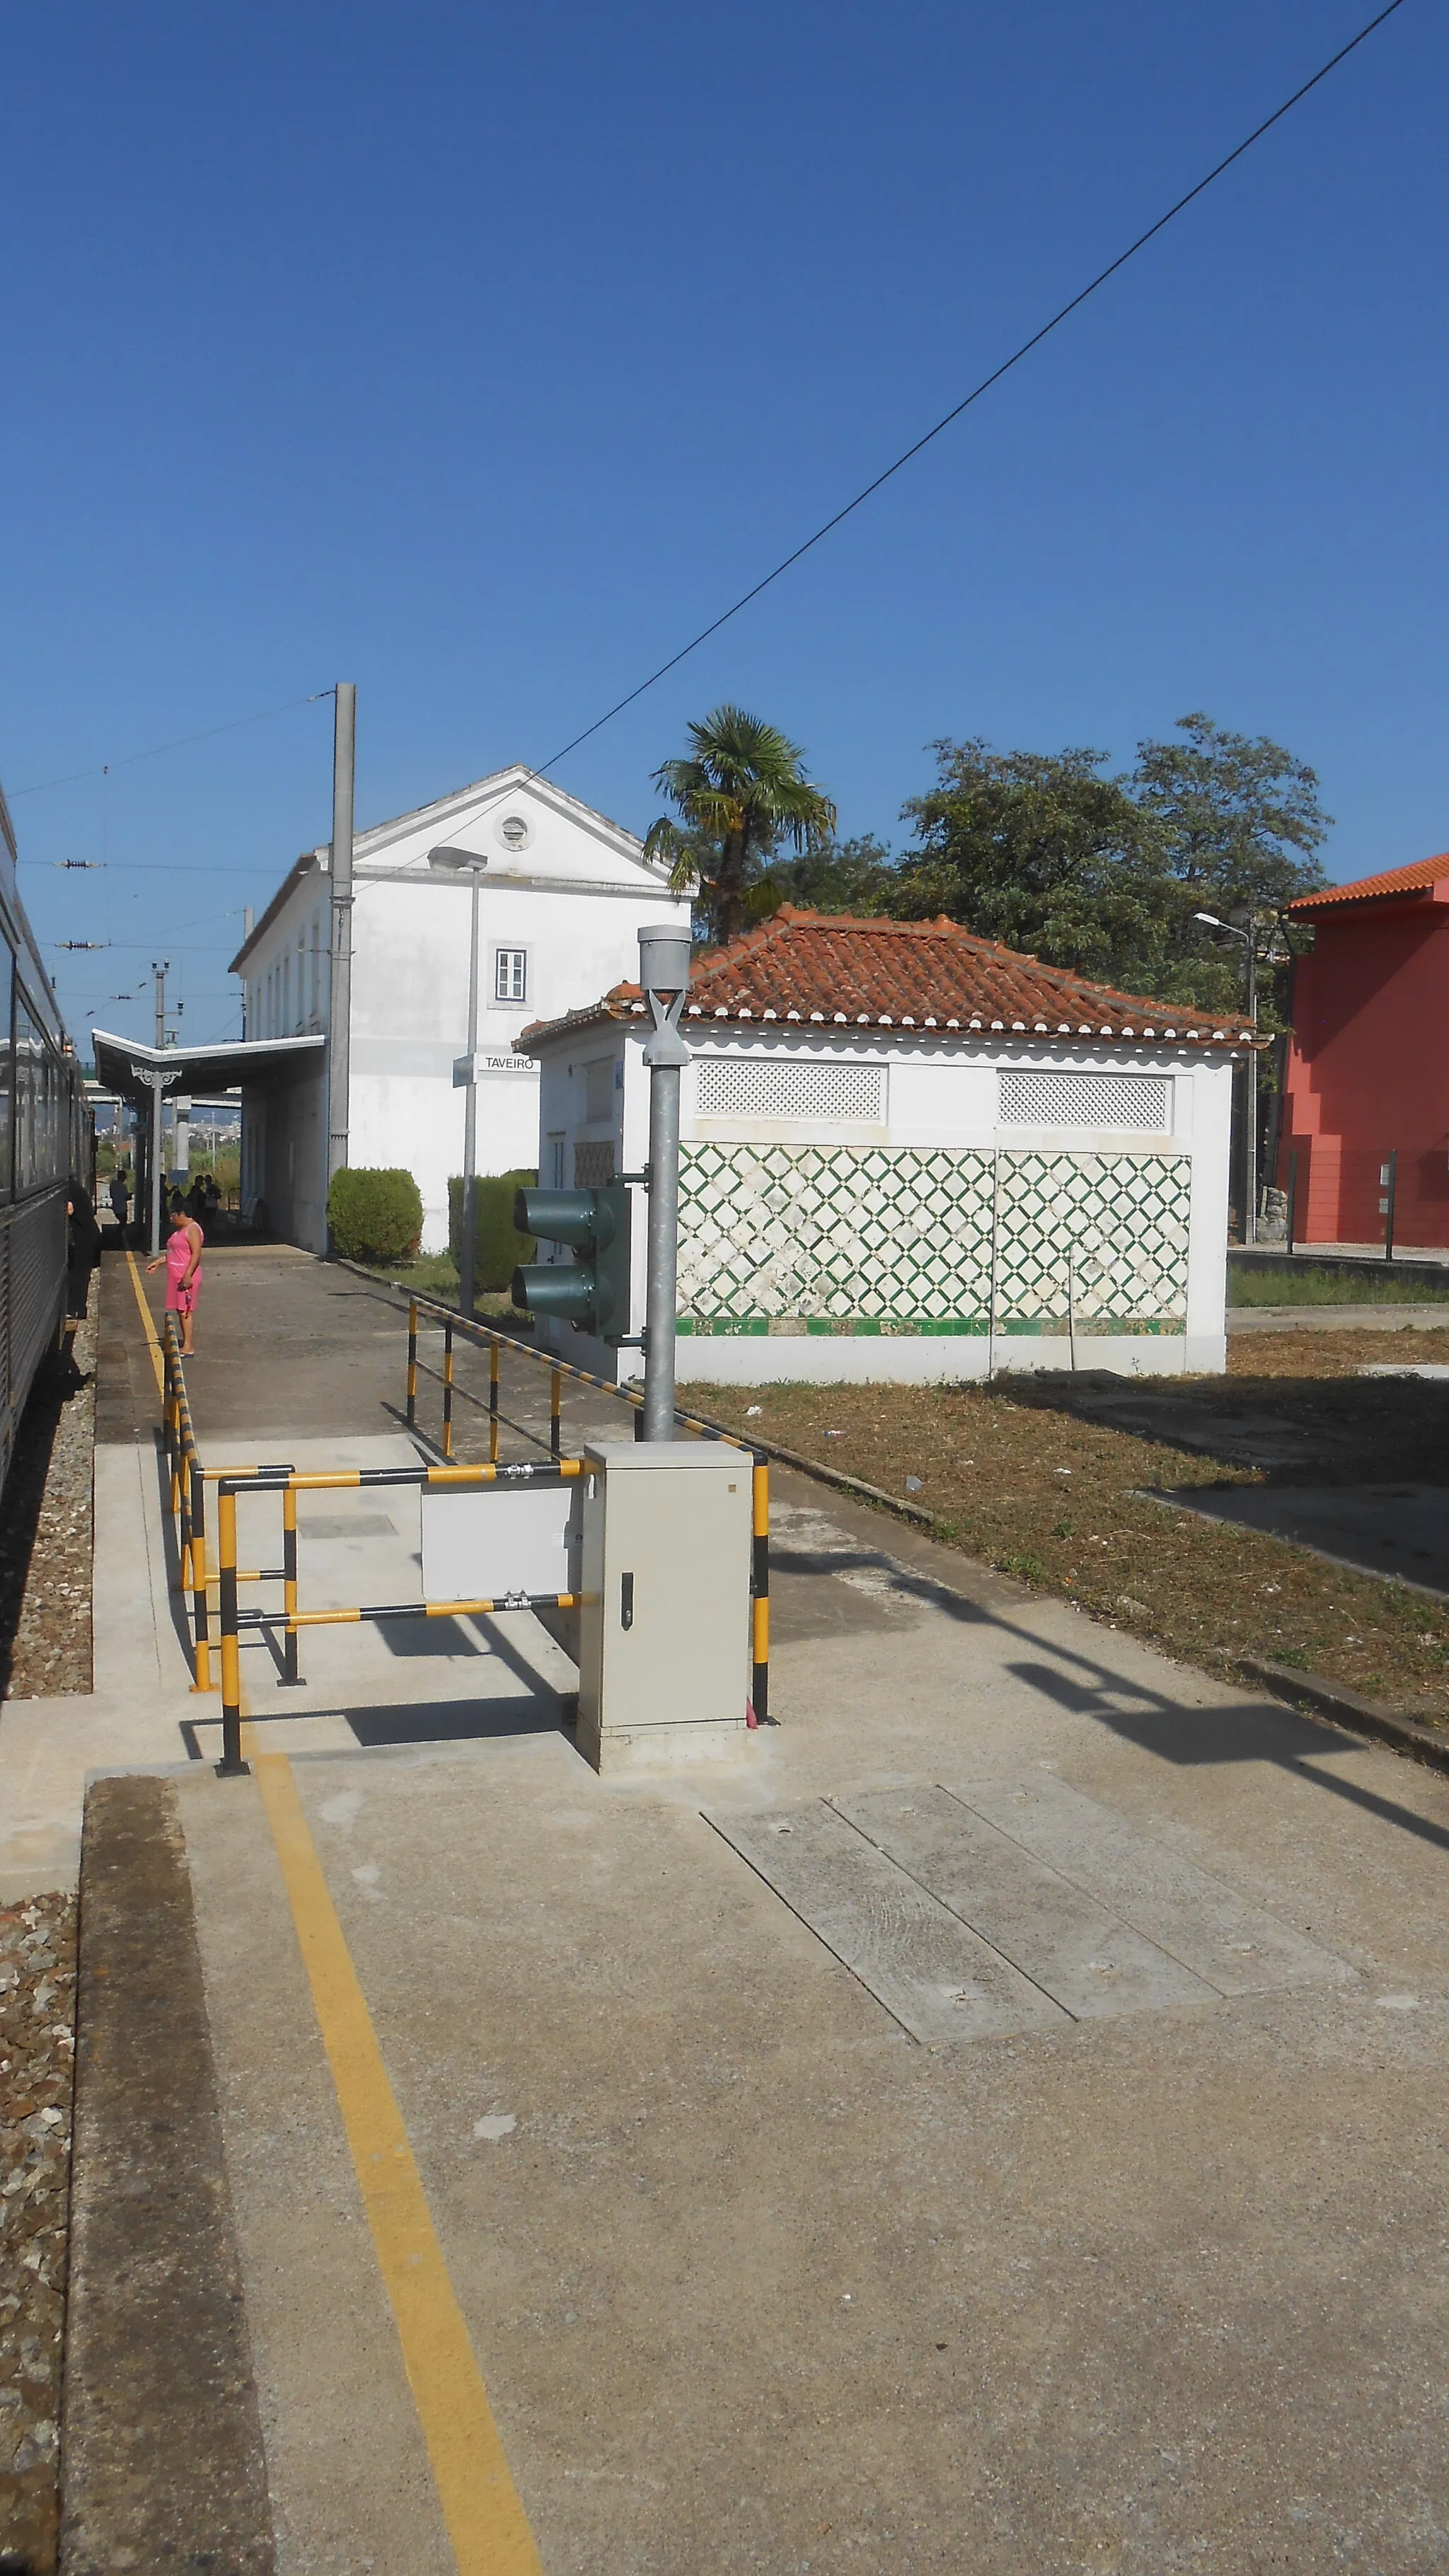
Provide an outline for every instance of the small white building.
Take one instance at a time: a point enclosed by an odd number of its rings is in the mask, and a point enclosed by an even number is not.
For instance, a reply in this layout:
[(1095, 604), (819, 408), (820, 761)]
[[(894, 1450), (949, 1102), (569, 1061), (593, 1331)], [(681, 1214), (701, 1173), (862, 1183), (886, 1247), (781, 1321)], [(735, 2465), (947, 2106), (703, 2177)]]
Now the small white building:
[[(424, 1206), (423, 1248), (447, 1248), (449, 1177), (462, 1171), (464, 1092), (453, 1087), (453, 1062), (466, 1052), (470, 914), (469, 883), (429, 870), (429, 852), (439, 845), (476, 854), (487, 862), (481, 902), (477, 1158), (482, 1173), (532, 1166), (539, 1132), (539, 1071), (514, 1045), (525, 1023), (581, 1005), (637, 965), (637, 928), (653, 920), (688, 917), (688, 898), (671, 894), (666, 870), (646, 860), (635, 836), (520, 766), (355, 837), (348, 1161), (355, 1166), (406, 1168), (417, 1179)], [(330, 853), (326, 845), (301, 855), (231, 963), (245, 983), (245, 1034), (256, 1041), (327, 1032), (329, 1007)], [(248, 1209), (261, 1200), (277, 1233), (318, 1252), (326, 1249), (327, 1127), (325, 1049), (318, 1049), (290, 1079), (243, 1087), (242, 1197)]]
[[(1224, 1369), (1226, 1253), (1233, 1059), (1255, 1034), (1200, 1013), (1129, 997), (978, 938), (947, 919), (915, 924), (828, 918), (785, 909), (765, 926), (697, 962), (683, 1025), (693, 1058), (682, 1078), (678, 1332), (680, 1377), (721, 1382), (961, 1379), (1003, 1367), (1092, 1367), (1161, 1374)], [(647, 1016), (636, 985), (624, 984), (590, 1007), (525, 1031), (518, 1041), (541, 1065), (539, 1171), (545, 1186), (590, 1186), (643, 1168), (648, 1154)], [(541, 1320), (542, 1338), (600, 1374), (638, 1375), (642, 1358)], [(633, 1192), (633, 1332), (643, 1323), (645, 1197)]]

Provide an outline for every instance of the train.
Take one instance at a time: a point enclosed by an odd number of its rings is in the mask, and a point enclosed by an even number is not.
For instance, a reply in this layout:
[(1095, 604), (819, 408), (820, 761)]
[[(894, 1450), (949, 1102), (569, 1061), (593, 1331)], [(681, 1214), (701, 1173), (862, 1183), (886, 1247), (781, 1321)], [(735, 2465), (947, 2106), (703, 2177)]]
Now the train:
[(66, 1326), (68, 1182), (72, 1174), (93, 1187), (93, 1121), (86, 1099), (83, 1077), (20, 897), (17, 849), (9, 808), (0, 789), (0, 1491), (9, 1472), (21, 1415), (41, 1367), (62, 1347)]

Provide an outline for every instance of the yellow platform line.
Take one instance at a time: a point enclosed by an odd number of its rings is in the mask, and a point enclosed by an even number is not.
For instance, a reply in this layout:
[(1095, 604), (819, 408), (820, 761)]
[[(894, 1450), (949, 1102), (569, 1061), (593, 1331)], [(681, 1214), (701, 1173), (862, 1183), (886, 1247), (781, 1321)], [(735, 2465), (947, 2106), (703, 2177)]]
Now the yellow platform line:
[[(285, 1755), (258, 1753), (253, 1726), (243, 1727), (243, 1748), (254, 1769), (271, 1829), (380, 2269), (390, 2304), (459, 2576), (543, 2576), (542, 2565), (504, 2450), (427, 2205), (420, 2174)], [(132, 1252), (126, 1257), (159, 1388), (164, 1389), (163, 1355)]]
[(131, 1280), (155, 1374), (158, 1393), (164, 1393), (165, 1377), (162, 1349), (146, 1299), (134, 1253), (128, 1249), (126, 1255)]
[(432, 2221), (414, 2155), (285, 1754), (257, 1754), (251, 1725), (243, 1734), (269, 1820), (381, 2272), (388, 2295), (459, 2576), (542, 2576), (541, 2561), (504, 2450)]

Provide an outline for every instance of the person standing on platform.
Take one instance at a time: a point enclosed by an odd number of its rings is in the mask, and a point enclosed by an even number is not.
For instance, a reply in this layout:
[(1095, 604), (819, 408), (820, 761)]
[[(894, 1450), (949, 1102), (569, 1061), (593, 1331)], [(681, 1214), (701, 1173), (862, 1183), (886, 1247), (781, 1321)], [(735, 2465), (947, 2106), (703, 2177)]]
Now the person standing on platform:
[(200, 1226), (177, 1197), (170, 1210), (170, 1232), (166, 1252), (146, 1264), (148, 1274), (165, 1263), (167, 1275), (166, 1311), (180, 1316), (182, 1328), (181, 1356), (194, 1356), (194, 1313), (202, 1277), (200, 1262), (205, 1239)]
[(79, 1321), (87, 1312), (91, 1274), (100, 1259), (100, 1230), (89, 1194), (75, 1174), (70, 1174), (67, 1189), (67, 1315)]

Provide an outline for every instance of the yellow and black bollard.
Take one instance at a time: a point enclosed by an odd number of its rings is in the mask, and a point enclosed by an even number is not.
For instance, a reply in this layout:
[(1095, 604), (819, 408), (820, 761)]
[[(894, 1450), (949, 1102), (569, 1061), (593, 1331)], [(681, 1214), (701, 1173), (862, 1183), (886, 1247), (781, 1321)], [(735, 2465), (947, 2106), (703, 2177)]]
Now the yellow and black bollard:
[(248, 1774), (250, 1766), (241, 1757), (240, 1669), (238, 1619), (235, 1488), (224, 1478), (218, 1485), (218, 1529), (220, 1640), (223, 1735), (222, 1760), (215, 1766), (218, 1777), (233, 1777)]
[(752, 1697), (757, 1725), (768, 1722), (769, 1677), (768, 1664), (769, 1638), (769, 1535), (768, 1462), (762, 1455), (755, 1455), (752, 1484), (752, 1656), (753, 1660)]
[(550, 1453), (555, 1459), (561, 1455), (561, 1407), (562, 1373), (556, 1364), (551, 1373), (550, 1412)]
[(298, 1667), (298, 1638), (295, 1624), (297, 1612), (297, 1507), (295, 1490), (289, 1482), (282, 1494), (284, 1613), (284, 1662), (283, 1685), (289, 1687), (302, 1686)]
[(199, 1459), (193, 1450), (189, 1465), (190, 1508), (188, 1537), (194, 1626), (194, 1688), (200, 1692), (210, 1692), (210, 1652), (204, 1507), (204, 1476)]
[(453, 1348), (453, 1322), (447, 1321), (444, 1328), (443, 1406), (442, 1449), (445, 1460), (452, 1459)]
[(497, 1463), (499, 1444), (499, 1413), (500, 1347), (496, 1337), (490, 1344), (489, 1433), (489, 1457), (491, 1463)]
[(409, 1428), (414, 1428), (416, 1417), (418, 1325), (418, 1303), (414, 1298), (410, 1301), (409, 1312), (406, 1405), (406, 1421)]

